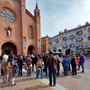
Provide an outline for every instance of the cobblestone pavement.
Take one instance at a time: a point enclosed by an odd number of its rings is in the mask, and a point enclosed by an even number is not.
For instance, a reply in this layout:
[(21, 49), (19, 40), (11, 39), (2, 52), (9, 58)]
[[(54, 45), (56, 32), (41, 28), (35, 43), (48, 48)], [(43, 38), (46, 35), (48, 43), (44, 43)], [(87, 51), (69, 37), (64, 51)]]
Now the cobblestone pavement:
[(70, 72), (69, 74), (71, 75), (68, 76), (63, 76), (62, 69), (61, 72), (60, 77), (57, 78), (57, 83), (68, 90), (90, 90), (90, 60), (88, 59), (85, 63), (85, 73), (81, 73), (81, 71), (78, 71), (78, 74), (74, 76), (72, 76)]
[[(15, 81), (16, 81), (17, 84), (14, 86), (6, 86), (2, 88), (0, 88), (0, 90), (54, 90), (54, 88), (49, 86), (50, 85), (47, 85), (41, 82), (35, 78), (30, 76), (27, 77), (25, 76), (21, 77), (17, 77)], [(0, 81), (1, 83), (1, 78), (0, 77)], [(0, 85), (1, 87), (2, 85), (0, 83)]]

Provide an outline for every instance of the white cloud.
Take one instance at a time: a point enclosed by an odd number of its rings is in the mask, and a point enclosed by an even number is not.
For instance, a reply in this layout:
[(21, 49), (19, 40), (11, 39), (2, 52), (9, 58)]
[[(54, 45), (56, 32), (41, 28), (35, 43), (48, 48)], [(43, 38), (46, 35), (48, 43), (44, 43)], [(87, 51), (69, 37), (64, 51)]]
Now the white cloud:
[(61, 28), (58, 30), (62, 30), (61, 31), (66, 28), (69, 29), (75, 28), (77, 25), (81, 24), (85, 24), (85, 22), (90, 21), (90, 11), (89, 7), (90, 5), (90, 1), (88, 0), (83, 0), (83, 3), (82, 4), (78, 4), (77, 6), (77, 4), (73, 5), (71, 9), (69, 10), (67, 15), (63, 17), (60, 21), (57, 21), (56, 26), (57, 24), (58, 28)]
[[(81, 25), (88, 21), (90, 22), (90, 0), (39, 0), (38, 2), (41, 13), (41, 26), (42, 36), (44, 36), (48, 34), (49, 36), (53, 36), (59, 33), (60, 29), (61, 31), (64, 30), (65, 28), (70, 29), (75, 28), (77, 25), (81, 24)], [(28, 2), (27, 7), (33, 14), (33, 11), (35, 7), (35, 0), (27, 0)]]

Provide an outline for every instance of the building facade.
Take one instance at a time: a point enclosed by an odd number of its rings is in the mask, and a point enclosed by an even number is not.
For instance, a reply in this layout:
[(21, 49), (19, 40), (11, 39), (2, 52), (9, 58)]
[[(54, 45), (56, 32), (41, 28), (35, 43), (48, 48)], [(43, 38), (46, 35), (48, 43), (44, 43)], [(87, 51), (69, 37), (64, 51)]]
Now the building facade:
[[(61, 32), (57, 35), (49, 39), (49, 50), (53, 52), (58, 52), (60, 49), (61, 51), (63, 54), (63, 55), (77, 53), (81, 51), (83, 51), (88, 57), (90, 54), (90, 25), (87, 21), (85, 24), (86, 25), (80, 26), (80, 25), (76, 28), (69, 30), (65, 29), (64, 32)], [(56, 42), (57, 41), (59, 42)]]
[(0, 54), (6, 52), (4, 53), (10, 54), (21, 55), (25, 55), (35, 53), (39, 54), (41, 53), (41, 49), (40, 44), (41, 42), (40, 37), (41, 39), (40, 30), (40, 9), (39, 11), (37, 3), (34, 11), (34, 15), (33, 15), (26, 9), (25, 2), (27, 0), (1, 0), (0, 3)]
[(49, 52), (48, 51), (48, 43), (49, 37), (47, 35), (46, 37), (42, 37), (41, 40), (41, 50), (42, 54), (45, 53)]
[(49, 47), (49, 51), (55, 52), (59, 52), (60, 51), (61, 53), (62, 47), (62, 36), (61, 31), (59, 34), (49, 39), (49, 43), (48, 41)]

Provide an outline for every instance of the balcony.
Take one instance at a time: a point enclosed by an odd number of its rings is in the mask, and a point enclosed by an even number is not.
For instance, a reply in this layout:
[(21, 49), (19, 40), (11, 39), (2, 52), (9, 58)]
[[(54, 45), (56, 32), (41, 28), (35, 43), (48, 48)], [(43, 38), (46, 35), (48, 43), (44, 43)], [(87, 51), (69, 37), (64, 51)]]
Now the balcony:
[(77, 38), (76, 41), (78, 42), (83, 41), (83, 38)]
[(77, 31), (76, 34), (79, 35), (83, 33), (82, 29), (81, 31)]
[(90, 33), (90, 28), (88, 30)]
[(57, 39), (55, 39), (55, 42), (58, 43), (60, 41)]
[(81, 49), (83, 47), (79, 46), (76, 46), (76, 49)]
[(57, 48), (55, 47), (53, 47), (53, 52), (56, 52), (57, 50)]
[(70, 39), (74, 39), (76, 37), (74, 35), (70, 35), (69, 38)]
[(69, 39), (67, 37), (63, 37), (63, 41), (65, 41)]
[(82, 48), (85, 48), (90, 49), (90, 45), (87, 45)]
[(88, 40), (90, 40), (90, 36), (88, 36)]
[(49, 45), (52, 45), (52, 42), (49, 42)]
[(90, 45), (88, 45), (88, 49), (90, 49)]
[(75, 44), (70, 44), (69, 47), (71, 48), (75, 47)]

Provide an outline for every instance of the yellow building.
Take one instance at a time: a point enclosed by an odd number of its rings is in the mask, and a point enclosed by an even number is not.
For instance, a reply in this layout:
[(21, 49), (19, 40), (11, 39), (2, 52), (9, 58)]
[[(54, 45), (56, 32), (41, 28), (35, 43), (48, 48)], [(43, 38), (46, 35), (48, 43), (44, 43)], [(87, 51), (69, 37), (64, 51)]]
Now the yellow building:
[(42, 37), (41, 40), (41, 52), (42, 54), (46, 52), (48, 52), (48, 43), (49, 37), (47, 35), (46, 37)]

